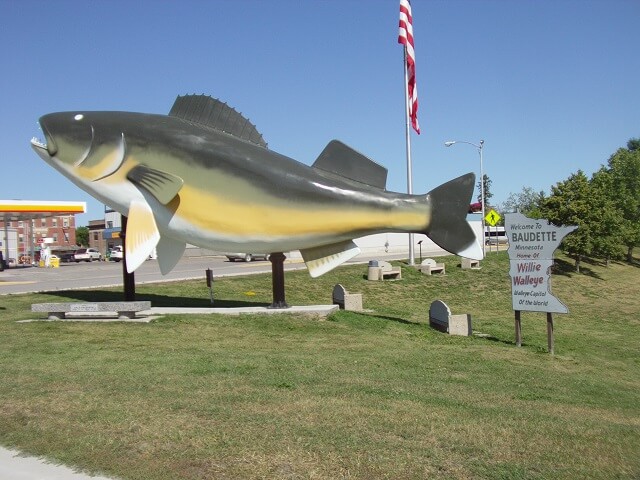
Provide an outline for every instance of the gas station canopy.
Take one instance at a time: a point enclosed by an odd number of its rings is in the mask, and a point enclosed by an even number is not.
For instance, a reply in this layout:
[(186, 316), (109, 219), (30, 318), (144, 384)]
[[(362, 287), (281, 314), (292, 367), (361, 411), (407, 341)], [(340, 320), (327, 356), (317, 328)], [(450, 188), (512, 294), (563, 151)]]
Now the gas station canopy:
[(36, 218), (50, 217), (77, 214), (81, 214), (86, 212), (86, 202), (47, 201), (11, 200), (0, 200), (0, 219), (5, 222), (30, 220)]

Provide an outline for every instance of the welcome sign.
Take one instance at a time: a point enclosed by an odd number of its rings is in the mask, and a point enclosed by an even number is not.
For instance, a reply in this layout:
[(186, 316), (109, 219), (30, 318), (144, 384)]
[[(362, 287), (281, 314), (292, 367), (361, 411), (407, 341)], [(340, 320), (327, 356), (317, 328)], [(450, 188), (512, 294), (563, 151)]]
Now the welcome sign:
[(513, 309), (517, 311), (532, 311), (554, 313), (567, 313), (569, 309), (550, 292), (550, 278), (554, 252), (565, 236), (575, 230), (577, 226), (556, 227), (544, 219), (531, 219), (519, 213), (505, 214), (505, 232), (509, 241), (510, 274), (512, 281), (512, 301)]

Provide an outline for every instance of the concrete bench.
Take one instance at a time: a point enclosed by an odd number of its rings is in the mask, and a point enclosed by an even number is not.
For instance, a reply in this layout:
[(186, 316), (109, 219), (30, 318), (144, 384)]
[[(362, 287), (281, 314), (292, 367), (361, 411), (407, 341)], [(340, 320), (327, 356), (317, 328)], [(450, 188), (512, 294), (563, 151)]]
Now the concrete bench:
[(462, 257), (461, 262), (461, 268), (464, 269), (480, 269), (480, 263), (478, 260), (474, 260), (467, 258)]
[(352, 311), (362, 311), (362, 294), (358, 293), (358, 294), (349, 293), (342, 284), (336, 284), (333, 289), (332, 296), (332, 303), (339, 305), (340, 309)]
[(467, 314), (452, 315), (448, 306), (444, 302), (437, 300), (431, 303), (429, 314), (429, 323), (431, 327), (450, 335), (467, 336), (471, 336), (472, 334), (471, 315)]
[(116, 312), (119, 318), (135, 318), (136, 312), (151, 309), (151, 301), (123, 301), (121, 302), (97, 302), (83, 303), (79, 302), (59, 303), (48, 303), (32, 304), (31, 309), (32, 312), (48, 312), (48, 319), (54, 320), (66, 318), (66, 313), (87, 314), (102, 312)]
[(389, 262), (383, 261), (379, 261), (380, 275), (380, 280), (384, 280), (385, 278), (396, 279), (402, 279), (401, 267), (394, 268)]
[(370, 280), (375, 280), (375, 281), (387, 279), (402, 279), (401, 267), (394, 268), (389, 262), (383, 261), (374, 261), (369, 262), (368, 272), (367, 279)]
[(431, 275), (434, 273), (445, 274), (445, 263), (438, 263), (432, 259), (424, 259), (420, 265), (419, 269), (423, 274), (427, 275)]

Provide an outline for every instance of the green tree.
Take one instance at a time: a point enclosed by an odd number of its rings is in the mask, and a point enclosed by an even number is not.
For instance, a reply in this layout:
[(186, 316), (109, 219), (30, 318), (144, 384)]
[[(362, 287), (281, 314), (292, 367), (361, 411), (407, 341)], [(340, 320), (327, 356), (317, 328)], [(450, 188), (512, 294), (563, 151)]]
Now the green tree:
[[(485, 210), (488, 210), (490, 205), (489, 201), (493, 195), (490, 190), (492, 182), (488, 175), (483, 174), (484, 187), (484, 206)], [(477, 184), (478, 193), (477, 200), (480, 203), (482, 203), (482, 192), (481, 188), (482, 188), (480, 181), (478, 181)]]
[(84, 226), (80, 227), (77, 227), (75, 232), (76, 234), (76, 242), (78, 245), (85, 246), (85, 247), (89, 245), (89, 231), (88, 227)]
[(621, 258), (621, 252), (620, 231), (622, 219), (622, 215), (618, 208), (612, 195), (613, 187), (613, 179), (608, 169), (603, 167), (591, 177), (591, 201), (598, 213), (597, 220), (593, 226), (594, 236), (593, 254), (605, 259), (608, 267), (610, 259)]
[(505, 212), (519, 212), (531, 218), (540, 218), (540, 209), (545, 198), (545, 194), (543, 191), (537, 192), (531, 187), (524, 187), (520, 193), (511, 193), (507, 199), (502, 205), (502, 210)]
[(639, 139), (633, 139), (628, 142), (629, 149), (620, 148), (608, 161), (608, 173), (611, 178), (610, 193), (621, 216), (620, 229), (620, 240), (627, 249), (627, 259), (628, 263), (633, 263), (633, 249), (640, 244), (640, 149), (634, 148), (634, 142), (640, 143)]
[(634, 139), (630, 139), (627, 143), (627, 148), (628, 150), (633, 152), (634, 151), (640, 150), (640, 138), (632, 138)]
[(596, 232), (593, 227), (597, 221), (597, 213), (593, 206), (592, 187), (586, 175), (580, 170), (564, 181), (552, 186), (550, 196), (544, 200), (541, 211), (542, 217), (547, 219), (555, 225), (577, 225), (578, 229), (565, 237), (562, 246), (567, 253), (574, 258), (576, 270), (579, 273), (582, 258), (591, 254), (594, 249)]

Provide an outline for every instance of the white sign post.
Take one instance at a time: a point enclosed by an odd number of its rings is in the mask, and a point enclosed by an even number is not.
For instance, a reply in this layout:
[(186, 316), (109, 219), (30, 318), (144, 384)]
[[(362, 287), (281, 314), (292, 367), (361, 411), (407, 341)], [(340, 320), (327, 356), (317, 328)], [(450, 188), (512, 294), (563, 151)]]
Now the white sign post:
[(515, 314), (516, 346), (521, 346), (521, 322), (520, 315), (521, 311), (547, 312), (547, 326), (549, 353), (554, 353), (553, 336), (553, 320), (552, 313), (568, 313), (568, 308), (559, 300), (551, 294), (550, 285), (551, 267), (553, 263), (553, 254), (565, 236), (575, 230), (577, 226), (558, 227), (550, 224), (546, 219), (531, 219), (519, 213), (505, 214), (505, 229), (509, 242), (510, 274), (512, 281), (512, 303)]

